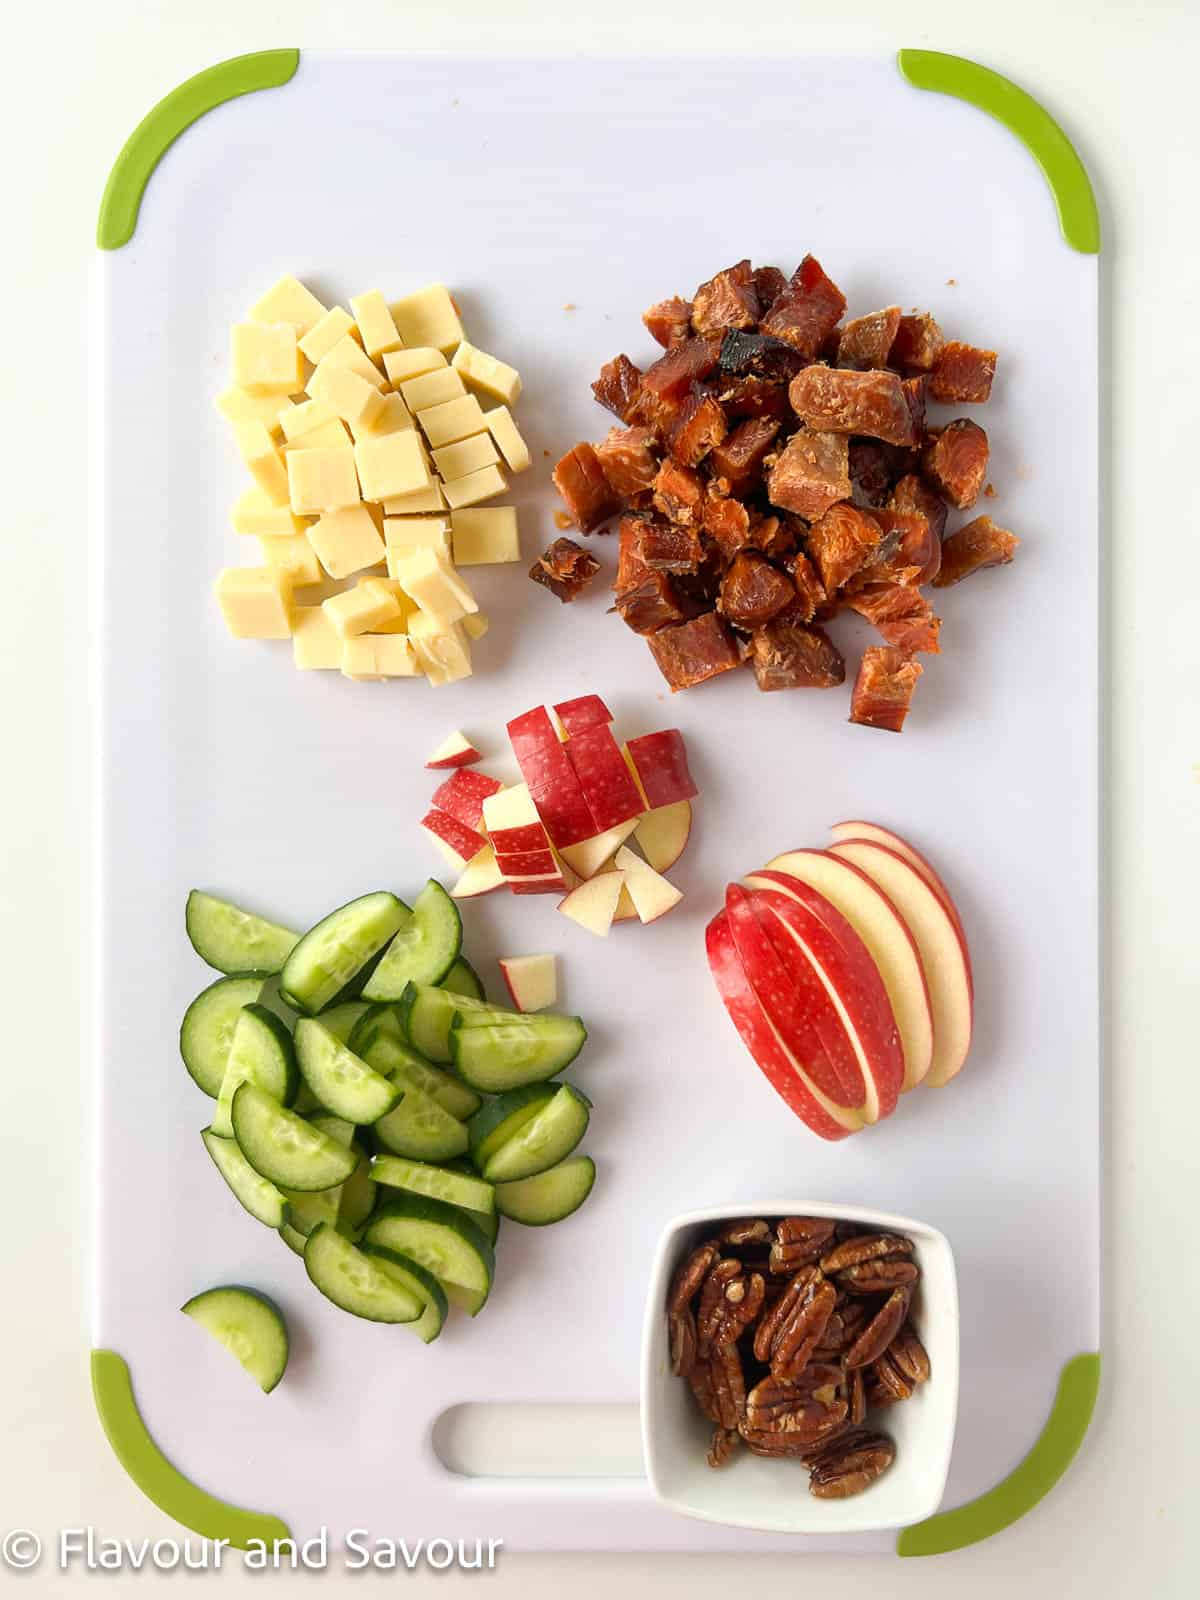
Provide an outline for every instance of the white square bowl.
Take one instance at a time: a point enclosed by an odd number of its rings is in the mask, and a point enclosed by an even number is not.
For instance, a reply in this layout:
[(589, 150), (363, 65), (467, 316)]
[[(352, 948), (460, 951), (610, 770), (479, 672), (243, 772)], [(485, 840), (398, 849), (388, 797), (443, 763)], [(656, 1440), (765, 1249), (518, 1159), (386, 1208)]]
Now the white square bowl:
[[(942, 1502), (956, 1422), (959, 1376), (959, 1317), (955, 1266), (950, 1246), (943, 1233), (917, 1221), (873, 1210), (802, 1200), (773, 1199), (755, 1204), (704, 1208), (672, 1219), (660, 1238), (652, 1269), (643, 1329), (641, 1377), (641, 1423), (646, 1471), (655, 1496), (674, 1511), (707, 1521), (754, 1530), (819, 1534), (860, 1532), (908, 1526), (933, 1514)], [(931, 1376), (909, 1399), (868, 1417), (896, 1441), (896, 1457), (891, 1467), (863, 1493), (844, 1500), (824, 1500), (809, 1494), (807, 1469), (795, 1460), (761, 1458), (741, 1449), (722, 1469), (710, 1469), (705, 1460), (714, 1427), (698, 1410), (687, 1382), (671, 1373), (665, 1302), (674, 1272), (689, 1251), (712, 1233), (714, 1223), (737, 1217), (762, 1217), (769, 1220), (806, 1215), (850, 1221), (876, 1231), (897, 1232), (911, 1238), (922, 1276), (912, 1303), (915, 1326), (930, 1358)]]

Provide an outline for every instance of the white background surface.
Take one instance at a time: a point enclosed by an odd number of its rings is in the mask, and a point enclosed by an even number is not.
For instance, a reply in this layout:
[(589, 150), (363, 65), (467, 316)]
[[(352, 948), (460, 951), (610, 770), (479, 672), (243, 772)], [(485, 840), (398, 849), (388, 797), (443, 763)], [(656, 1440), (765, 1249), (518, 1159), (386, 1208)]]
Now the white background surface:
[[(744, 48), (838, 42), (927, 45), (973, 55), (1024, 82), (1059, 114), (1092, 168), (1107, 228), (1102, 273), (1111, 315), (1112, 410), (1108, 416), (1112, 665), (1110, 1198), (1104, 1340), (1107, 1382), (1083, 1457), (1049, 1503), (991, 1544), (931, 1563), (762, 1560), (753, 1575), (765, 1585), (808, 1580), (847, 1593), (995, 1594), (1036, 1574), (1062, 1594), (1183, 1594), (1197, 1577), (1184, 1519), (1196, 1479), (1188, 1411), (1197, 1301), (1191, 1222), (1196, 1045), (1184, 1000), (1195, 993), (1197, 635), (1193, 617), (1197, 323), (1192, 311), (1198, 167), (1189, 78), (1198, 33), (1180, 6), (1141, 6), (1135, 16), (1012, 4), (991, 27), (931, 2), (906, 29), (891, 5), (858, 8), (881, 23), (828, 33), (797, 8), (728, 25), (728, 8), (639, 11), (639, 44)], [(9, 1371), (1, 1413), (0, 1522), (43, 1532), (85, 1521), (114, 1536), (173, 1532), (114, 1468), (87, 1398), (78, 1160), (87, 1065), (70, 1026), (80, 982), (86, 718), (82, 394), (85, 357), (82, 297), (98, 195), (113, 155), (142, 111), (196, 68), (244, 49), (298, 42), (306, 45), (629, 46), (627, 21), (543, 21), (537, 7), (455, 8), (456, 18), (360, 4), (351, 27), (297, 1), (285, 8), (211, 3), (197, 19), (128, 4), (29, 16), (0, 115), (11, 221), (3, 268), (8, 381), (2, 392), (10, 598), (2, 640), (10, 764), (5, 796), (4, 960), (16, 1004), (1, 1093), (10, 1212), (3, 1336)], [(639, 1578), (666, 1593), (714, 1594), (743, 1579), (744, 1562), (572, 1558), (510, 1559), (490, 1581), (500, 1593), (556, 1593), (567, 1581), (586, 1594)], [(1070, 828), (1070, 817), (1048, 806), (1047, 828)], [(31, 1582), (54, 1594), (64, 1581), (44, 1572)]]

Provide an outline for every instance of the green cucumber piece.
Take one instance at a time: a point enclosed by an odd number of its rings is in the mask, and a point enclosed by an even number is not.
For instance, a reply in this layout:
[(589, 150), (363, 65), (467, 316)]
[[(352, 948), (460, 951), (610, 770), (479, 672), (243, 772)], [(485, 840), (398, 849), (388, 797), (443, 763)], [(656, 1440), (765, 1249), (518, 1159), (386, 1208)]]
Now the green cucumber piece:
[(323, 1222), (335, 1227), (338, 1219), (338, 1210), (342, 1189), (340, 1185), (320, 1191), (283, 1190), (288, 1203), (288, 1223), (291, 1229), (306, 1238)]
[(417, 1088), (432, 1098), (455, 1118), (465, 1120), (480, 1108), (481, 1100), (474, 1090), (453, 1075), (426, 1062), (405, 1040), (394, 1007), (380, 1007), (383, 1015), (374, 1021), (364, 1018), (364, 1025), (355, 1030), (350, 1047), (379, 1072), (403, 1087)]
[(355, 1143), (356, 1125), (346, 1119), (337, 1116), (322, 1109), (318, 1109), (307, 1115), (306, 1119), (337, 1142), (348, 1149)]
[(489, 1293), (476, 1289), (468, 1289), (458, 1284), (445, 1284), (445, 1290), (449, 1303), (468, 1316), (474, 1317), (486, 1302)]
[(457, 1016), (451, 1027), (449, 1039), (452, 1061), (459, 1074), (477, 1091), (494, 1093), (534, 1082), (547, 1080), (565, 1069), (580, 1052), (588, 1034), (580, 1018), (541, 1013), (512, 1021), (465, 1027)]
[(220, 1092), (237, 1023), (243, 1007), (259, 1000), (270, 975), (262, 972), (245, 972), (239, 975), (218, 979), (198, 995), (187, 1008), (180, 1028), (180, 1051), (187, 1071), (204, 1093), (216, 1100)]
[(310, 1279), (319, 1291), (341, 1309), (366, 1320), (390, 1324), (416, 1322), (426, 1309), (426, 1302), (404, 1282), (366, 1255), (328, 1224), (321, 1224), (308, 1237), (304, 1253), (305, 1266)]
[(280, 983), (282, 998), (295, 1009), (311, 1016), (345, 999), (351, 999), (369, 974), (371, 964), (412, 913), (396, 896), (385, 890), (359, 897), (326, 916), (300, 939), (281, 970)]
[(297, 1255), (303, 1257), (307, 1241), (307, 1236), (288, 1223), (284, 1223), (278, 1230), (280, 1236), (287, 1246)]
[(233, 1097), (232, 1124), (238, 1145), (253, 1169), (283, 1189), (314, 1191), (332, 1188), (346, 1181), (358, 1163), (354, 1154), (317, 1128), (285, 1108), (251, 1082), (242, 1083)]
[(409, 982), (435, 984), (445, 977), (459, 956), (462, 939), (462, 921), (457, 905), (440, 884), (431, 878), (415, 901), (410, 915), (403, 921), (362, 992), (365, 999), (392, 1002), (400, 998)]
[(210, 1128), (202, 1131), (202, 1139), (207, 1152), (234, 1196), (246, 1211), (265, 1225), (279, 1229), (289, 1222), (289, 1208), (286, 1197), (278, 1187), (255, 1171), (247, 1161), (233, 1137), (221, 1137)]
[(439, 987), (447, 991), (486, 1003), (486, 996), (483, 984), (476, 970), (461, 954), (447, 973), (440, 981)]
[(511, 1182), (532, 1177), (561, 1163), (580, 1143), (588, 1126), (591, 1104), (587, 1097), (571, 1085), (565, 1084), (558, 1088), (552, 1099), (530, 1120), (493, 1150), (483, 1168), (483, 1177), (491, 1183)]
[(514, 1136), (554, 1099), (560, 1086), (549, 1083), (538, 1083), (507, 1091), (484, 1105), (469, 1121), (468, 1129), (470, 1157), (477, 1171), (482, 1172), (493, 1153)]
[(211, 967), (226, 974), (255, 972), (278, 973), (300, 938), (298, 934), (245, 911), (233, 904), (193, 889), (186, 902), (185, 923), (187, 935), (197, 954)]
[(371, 1130), (376, 1146), (391, 1154), (423, 1161), (443, 1161), (464, 1153), (468, 1147), (467, 1127), (420, 1089), (401, 1083), (403, 1097), (400, 1104), (374, 1124)]
[(236, 1286), (219, 1286), (192, 1297), (181, 1308), (182, 1312), (203, 1327), (231, 1353), (266, 1393), (272, 1392), (281, 1379), (287, 1366), (289, 1346), (286, 1324), (279, 1308), (266, 1296), (256, 1291)]
[(428, 1060), (445, 1064), (450, 1061), (449, 1033), (455, 1015), (473, 1010), (490, 1011), (495, 1009), (484, 1002), (453, 994), (441, 988), (420, 984), (412, 984), (405, 990), (397, 1005), (400, 1023), (410, 1045)]
[(329, 1007), (320, 1014), (320, 1022), (340, 1043), (348, 1044), (355, 1027), (365, 1012), (371, 1009), (369, 1003), (359, 1000), (353, 1000)]
[(355, 1170), (342, 1186), (337, 1219), (338, 1229), (356, 1238), (375, 1208), (377, 1191), (376, 1184), (371, 1174), (370, 1157), (356, 1144), (353, 1150), (360, 1157)]
[(448, 1292), (452, 1284), (477, 1293), (480, 1297), (476, 1310), (485, 1302), (494, 1277), (494, 1252), (480, 1228), (458, 1208), (428, 1197), (398, 1192), (382, 1197), (365, 1235), (367, 1244), (380, 1245), (407, 1255), (434, 1275)]
[(299, 1085), (299, 1077), (292, 1037), (287, 1027), (275, 1013), (255, 1002), (243, 1007), (236, 1025), (212, 1125), (214, 1132), (223, 1137), (233, 1136), (230, 1112), (233, 1096), (243, 1082), (252, 1082), (284, 1106), (293, 1105)]
[(447, 1294), (434, 1276), (410, 1257), (382, 1246), (366, 1244), (362, 1246), (363, 1254), (374, 1261), (383, 1270), (424, 1300), (424, 1313), (415, 1321), (405, 1326), (426, 1344), (433, 1342), (441, 1332), (449, 1309)]
[(501, 1215), (528, 1226), (546, 1226), (564, 1219), (581, 1207), (593, 1188), (596, 1167), (590, 1157), (572, 1158), (535, 1176), (496, 1186), (496, 1206)]
[[(474, 1210), (468, 1207), (460, 1207), (473, 1223), (478, 1226), (490, 1243), (494, 1248), (499, 1231), (500, 1219), (494, 1209), (486, 1212)], [(476, 1177), (476, 1172), (470, 1160), (459, 1156), (443, 1163), (445, 1169), (470, 1177)]]
[(317, 1018), (303, 1018), (296, 1024), (295, 1043), (300, 1072), (312, 1092), (325, 1107), (339, 1117), (358, 1125), (370, 1125), (391, 1110), (400, 1099), (400, 1090), (334, 1037)]
[(494, 1212), (494, 1195), (490, 1184), (479, 1179), (434, 1165), (396, 1156), (384, 1155), (375, 1158), (371, 1168), (372, 1176), (377, 1184), (435, 1198), (469, 1211), (489, 1213)]

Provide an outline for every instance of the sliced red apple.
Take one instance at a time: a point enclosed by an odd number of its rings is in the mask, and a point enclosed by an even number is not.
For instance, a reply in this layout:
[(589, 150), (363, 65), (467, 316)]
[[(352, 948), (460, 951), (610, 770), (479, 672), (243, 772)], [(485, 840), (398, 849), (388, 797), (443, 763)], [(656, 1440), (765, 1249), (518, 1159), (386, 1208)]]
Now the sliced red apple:
[(570, 737), (593, 726), (610, 724), (614, 721), (613, 715), (601, 698), (596, 695), (585, 695), (553, 706), (553, 710)]
[(767, 871), (783, 873), (818, 891), (852, 926), (866, 946), (883, 980), (899, 1032), (904, 1056), (903, 1090), (911, 1089), (927, 1075), (933, 1058), (934, 1030), (928, 988), (919, 950), (903, 916), (874, 880), (854, 864), (826, 851), (802, 849), (778, 856), (769, 863)]
[(497, 851), (497, 859), (504, 876), (512, 878), (554, 874), (558, 873), (558, 862), (553, 852), (549, 847), (521, 852)]
[(555, 846), (561, 848), (577, 843), (603, 830), (594, 820), (564, 746), (555, 731), (544, 707), (537, 707), (508, 723), (507, 729), (523, 779)]
[(860, 1117), (846, 1108), (833, 1103), (817, 1089), (800, 1064), (789, 1053), (762, 1008), (739, 957), (727, 914), (721, 911), (706, 928), (706, 951), (714, 982), (736, 1030), (760, 1070), (789, 1107), (812, 1131), (830, 1142), (842, 1139), (864, 1126)]
[(455, 730), (437, 746), (425, 763), (426, 769), (442, 769), (468, 766), (482, 759), (481, 754), (460, 730)]
[(523, 878), (505, 878), (505, 884), (514, 895), (525, 895), (561, 894), (569, 887), (561, 874)]
[(626, 748), (650, 809), (655, 809), (695, 797), (699, 792), (688, 766), (685, 741), (679, 729), (669, 729), (643, 735), (627, 742)]
[(682, 900), (682, 893), (644, 860), (625, 847), (617, 851), (614, 861), (616, 871), (624, 874), (626, 891), (642, 924), (657, 920)]
[(498, 889), (503, 885), (504, 879), (492, 845), (486, 844), (467, 864), (450, 892), (453, 899), (472, 898)]
[(918, 869), (890, 848), (863, 839), (832, 846), (831, 854), (859, 868), (882, 890), (904, 918), (918, 948), (927, 981), (933, 1020), (933, 1059), (925, 1081), (932, 1086), (942, 1086), (961, 1070), (969, 1050), (972, 1031), (972, 993), (969, 964), (965, 944), (939, 896)]
[(869, 822), (853, 820), (834, 824), (830, 831), (837, 843), (862, 839), (872, 841), (892, 850), (912, 865), (927, 881), (941, 900), (956, 927), (966, 949), (967, 943), (965, 929), (956, 905), (946, 885), (932, 865), (915, 847), (887, 828)]
[(595, 832), (600, 833), (641, 816), (645, 810), (641, 792), (634, 780), (608, 725), (600, 723), (572, 732), (566, 752), (595, 823)]
[(679, 859), (689, 840), (692, 824), (692, 809), (689, 800), (681, 800), (647, 812), (633, 827), (634, 838), (649, 864), (660, 872), (666, 872)]
[(624, 874), (616, 871), (599, 875), (583, 882), (562, 900), (557, 908), (561, 913), (596, 935), (606, 937), (612, 925), (624, 882)]
[(468, 827), (478, 830), (483, 827), (483, 803), (489, 795), (498, 794), (504, 786), (498, 778), (489, 778), (486, 772), (472, 772), (468, 767), (461, 767), (434, 790), (433, 802), (439, 811), (447, 811)]
[(499, 854), (514, 854), (537, 850), (550, 851), (550, 838), (539, 816), (527, 786), (523, 783), (509, 787), (489, 796), (483, 801), (482, 818), (489, 838)]
[(582, 878), (586, 879), (595, 875), (615, 854), (638, 825), (637, 818), (631, 818), (591, 838), (564, 848), (560, 854)]
[(504, 980), (514, 1004), (520, 1012), (535, 1012), (554, 1006), (557, 1000), (557, 973), (556, 958), (552, 953), (499, 959), (499, 964)]
[(435, 807), (422, 818), (420, 826), (433, 841), (450, 865), (461, 871), (488, 843), (487, 839), (449, 814)]

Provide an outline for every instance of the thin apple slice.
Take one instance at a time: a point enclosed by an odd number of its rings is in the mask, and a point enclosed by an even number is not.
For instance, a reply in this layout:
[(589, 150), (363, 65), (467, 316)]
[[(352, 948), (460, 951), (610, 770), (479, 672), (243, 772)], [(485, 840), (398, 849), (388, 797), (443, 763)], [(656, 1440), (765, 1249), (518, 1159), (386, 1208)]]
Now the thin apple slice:
[(946, 884), (926, 857), (907, 841), (883, 826), (858, 820), (835, 823), (830, 831), (837, 843), (862, 839), (877, 843), (891, 849), (912, 865), (928, 882), (940, 899), (955, 925), (966, 949), (968, 944), (964, 926), (956, 904)]
[(594, 821), (594, 832), (603, 833), (623, 823), (640, 818), (646, 809), (640, 788), (633, 778), (609, 726), (605, 723), (597, 723), (571, 732), (566, 752)]
[(883, 981), (898, 1027), (905, 1060), (903, 1090), (911, 1089), (925, 1077), (933, 1060), (934, 1028), (926, 977), (918, 948), (904, 918), (872, 878), (851, 862), (826, 851), (802, 849), (778, 856), (769, 863), (767, 870), (784, 874), (820, 892), (853, 927), (869, 951)]
[(651, 866), (660, 873), (668, 871), (681, 856), (689, 840), (692, 824), (692, 806), (686, 799), (649, 811), (635, 825), (633, 831), (634, 840)]
[(606, 937), (612, 925), (625, 879), (623, 873), (616, 871), (602, 874), (585, 881), (567, 895), (556, 907), (561, 913), (598, 936)]
[(462, 871), (468, 864), (488, 843), (487, 839), (457, 819), (435, 807), (422, 818), (420, 826), (455, 870)]
[(564, 848), (560, 853), (563, 859), (584, 879), (591, 878), (609, 862), (628, 837), (637, 830), (638, 820), (635, 816), (591, 838)]
[(460, 730), (455, 730), (437, 746), (425, 763), (426, 769), (444, 769), (468, 766), (482, 759), (481, 753)]
[(555, 846), (562, 848), (591, 837), (602, 830), (593, 817), (564, 745), (555, 730), (544, 707), (538, 706), (510, 721), (507, 730), (522, 777)]
[(933, 1020), (933, 1059), (925, 1081), (931, 1086), (943, 1086), (961, 1070), (969, 1050), (972, 1032), (972, 990), (966, 946), (942, 901), (921, 873), (894, 850), (868, 840), (839, 843), (830, 852), (864, 871), (888, 897), (903, 916), (915, 940), (928, 983)]
[(645, 861), (626, 847), (621, 847), (614, 858), (615, 869), (624, 874), (626, 889), (642, 924), (656, 920), (675, 907), (683, 897), (680, 891)]
[(503, 885), (504, 878), (492, 846), (487, 844), (468, 862), (450, 892), (453, 899), (471, 898), (494, 891)]
[(713, 980), (734, 1026), (755, 1063), (789, 1108), (817, 1135), (829, 1141), (841, 1140), (862, 1128), (862, 1119), (846, 1108), (833, 1104), (816, 1088), (798, 1062), (789, 1053), (764, 1012), (739, 958), (726, 912), (721, 912), (709, 922), (706, 932), (706, 951)]
[(614, 923), (620, 923), (633, 920), (639, 920), (637, 910), (631, 897), (627, 886), (623, 884), (614, 917)]
[(518, 1010), (524, 1013), (536, 1012), (555, 1006), (558, 994), (556, 957), (552, 954), (538, 954), (528, 956), (501, 958), (498, 964), (511, 997)]

